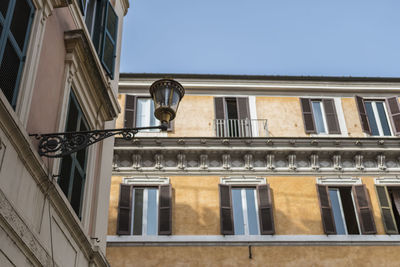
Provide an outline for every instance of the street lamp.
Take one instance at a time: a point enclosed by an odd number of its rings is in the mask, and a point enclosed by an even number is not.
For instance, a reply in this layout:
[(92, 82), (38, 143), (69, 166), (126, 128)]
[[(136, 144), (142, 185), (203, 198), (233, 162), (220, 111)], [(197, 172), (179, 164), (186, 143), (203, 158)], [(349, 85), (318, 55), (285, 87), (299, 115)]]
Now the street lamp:
[(150, 88), (150, 93), (154, 103), (155, 109), (154, 114), (157, 119), (161, 121), (161, 125), (148, 127), (126, 128), (87, 131), (75, 132), (69, 132), (42, 134), (31, 134), (28, 136), (32, 136), (39, 140), (39, 145), (38, 149), (39, 155), (52, 158), (59, 158), (71, 154), (111, 136), (117, 135), (121, 135), (125, 140), (132, 140), (136, 133), (142, 130), (159, 129), (166, 131), (168, 127), (168, 123), (174, 119), (180, 102), (184, 95), (185, 91), (181, 84), (171, 79), (161, 79), (153, 83)]

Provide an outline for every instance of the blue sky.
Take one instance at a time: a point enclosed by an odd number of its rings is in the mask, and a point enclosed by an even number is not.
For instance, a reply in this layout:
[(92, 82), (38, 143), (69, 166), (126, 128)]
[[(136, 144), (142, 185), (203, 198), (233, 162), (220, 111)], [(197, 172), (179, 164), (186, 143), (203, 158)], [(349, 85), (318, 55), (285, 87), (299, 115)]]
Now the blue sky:
[(355, 76), (400, 77), (400, 0), (131, 0), (129, 10), (124, 22), (122, 49), (121, 72), (148, 73), (193, 73), (216, 74), (335, 76)]

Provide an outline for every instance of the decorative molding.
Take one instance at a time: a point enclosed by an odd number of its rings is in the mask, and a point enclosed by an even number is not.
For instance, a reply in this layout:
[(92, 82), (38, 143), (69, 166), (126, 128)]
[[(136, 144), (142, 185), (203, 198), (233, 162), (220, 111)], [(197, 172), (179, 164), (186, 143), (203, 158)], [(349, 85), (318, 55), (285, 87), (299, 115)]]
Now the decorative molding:
[(182, 153), (179, 153), (177, 156), (178, 164), (178, 168), (183, 170), (184, 169), (187, 167), (186, 155)]
[(318, 154), (311, 154), (310, 160), (311, 164), (311, 168), (314, 170), (319, 170), (320, 166), (319, 163), (319, 159)]
[(222, 165), (224, 169), (230, 169), (231, 167), (231, 159), (230, 154), (223, 154), (222, 157)]
[(123, 179), (123, 183), (125, 184), (140, 185), (157, 185), (168, 184), (170, 183), (169, 178), (163, 177), (128, 177)]
[(206, 154), (201, 154), (200, 157), (200, 168), (203, 169), (207, 169), (208, 167), (208, 155)]
[(398, 177), (381, 177), (379, 178), (375, 178), (374, 180), (375, 184), (382, 185), (393, 185), (400, 186), (400, 178)]
[(220, 178), (220, 182), (221, 184), (234, 185), (253, 185), (266, 184), (266, 179), (261, 177), (248, 177), (244, 176), (242, 177), (224, 177)]
[(317, 178), (317, 184), (326, 185), (355, 185), (362, 184), (361, 178)]
[(339, 170), (343, 169), (342, 168), (341, 155), (340, 155), (337, 154), (333, 156), (333, 163), (334, 169)]
[(289, 154), (288, 157), (288, 165), (289, 169), (296, 171), (295, 170), (297, 169), (296, 156), (295, 154)]
[(250, 170), (253, 169), (254, 165), (253, 160), (253, 155), (251, 154), (245, 154), (244, 157), (245, 168)]
[(377, 155), (377, 159), (376, 159), (378, 166), (378, 168), (384, 171), (384, 169), (385, 171), (387, 167), (386, 166), (386, 159), (385, 155), (381, 154), (379, 155)]
[(141, 154), (133, 154), (132, 157), (132, 167), (137, 170), (141, 169), (142, 165), (142, 158)]
[(364, 159), (363, 155), (359, 154), (355, 155), (355, 167), (360, 170), (363, 170), (364, 168), (363, 157)]
[(275, 169), (275, 158), (274, 154), (267, 154), (266, 157), (266, 165), (267, 169), (271, 170)]

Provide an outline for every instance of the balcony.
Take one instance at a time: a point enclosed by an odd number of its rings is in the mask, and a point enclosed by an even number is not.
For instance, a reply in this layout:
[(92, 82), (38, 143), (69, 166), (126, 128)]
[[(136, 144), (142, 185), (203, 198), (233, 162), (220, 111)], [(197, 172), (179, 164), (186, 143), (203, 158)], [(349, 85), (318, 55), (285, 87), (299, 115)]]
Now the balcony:
[(265, 119), (216, 119), (214, 122), (214, 130), (217, 138), (218, 137), (240, 138), (245, 137), (268, 137), (268, 133), (267, 120)]

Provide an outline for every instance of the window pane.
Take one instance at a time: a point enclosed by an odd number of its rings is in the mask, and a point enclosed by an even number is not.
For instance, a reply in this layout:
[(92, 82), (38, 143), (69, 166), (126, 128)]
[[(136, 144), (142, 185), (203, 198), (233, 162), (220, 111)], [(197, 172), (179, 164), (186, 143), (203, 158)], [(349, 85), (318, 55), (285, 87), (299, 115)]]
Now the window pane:
[(321, 108), (321, 102), (319, 101), (313, 101), (312, 104), (314, 118), (316, 126), (317, 133), (326, 133), (326, 130), (324, 125), (323, 116)]
[(147, 235), (157, 235), (158, 231), (158, 220), (157, 216), (158, 212), (157, 197), (157, 191), (159, 191), (155, 188), (149, 188), (148, 191), (148, 196), (147, 217)]
[(232, 189), (232, 199), (233, 211), (234, 225), (234, 229), (235, 235), (244, 235), (245, 233), (244, 227), (243, 210), (242, 202), (241, 189)]
[(9, 102), (14, 106), (13, 100), (15, 97), (16, 89), (16, 85), (20, 67), (20, 59), (17, 53), (13, 47), (10, 41), (7, 41), (4, 52), (2, 61), (0, 64), (0, 87)]
[(256, 206), (255, 189), (247, 188), (246, 191), (247, 209), (247, 213), (249, 230), (249, 234), (252, 235), (259, 235), (258, 219)]
[(368, 102), (365, 102), (366, 111), (367, 113), (368, 121), (370, 125), (371, 131), (371, 135), (375, 136), (379, 136), (379, 132), (372, 107), (372, 102), (366, 101)]
[(329, 192), (334, 218), (337, 234), (346, 234), (346, 230), (343, 217), (341, 204), (340, 201), (338, 191), (339, 193), (338, 189), (333, 188), (329, 188)]
[(59, 180), (58, 182), (62, 190), (67, 197), (68, 197), (68, 192), (69, 188), (71, 171), (72, 165), (72, 160), (70, 155), (63, 157), (61, 161), (60, 176)]
[(388, 121), (385, 110), (383, 102), (376, 102), (376, 106), (377, 106), (378, 113), (381, 123), (382, 128), (383, 130), (383, 134), (386, 136), (390, 136), (391, 134), (390, 127), (388, 123)]
[[(137, 101), (136, 123), (137, 128), (138, 127), (143, 127), (156, 126), (160, 124), (160, 122), (155, 118), (154, 113), (154, 103), (151, 98), (138, 98)], [(157, 128), (156, 131), (158, 131)]]
[(8, 8), (9, 1), (3, 1), (5, 0), (1, 1), (0, 2), (0, 13), (4, 16), (2, 17), (6, 17), (6, 15)]
[(25, 40), (30, 21), (30, 17), (31, 9), (30, 5), (27, 2), (31, 0), (17, 0), (15, 5), (14, 12), (10, 28), (13, 35), (21, 51), (23, 51), (24, 50)]
[(133, 216), (133, 235), (142, 235), (142, 227), (143, 207), (143, 189), (134, 189), (134, 202), (132, 206), (134, 207)]
[(83, 197), (84, 175), (79, 172), (77, 168), (75, 168), (74, 174), (74, 178), (72, 188), (71, 200), (70, 201), (71, 205), (78, 216), (80, 219), (81, 215), (81, 201)]

